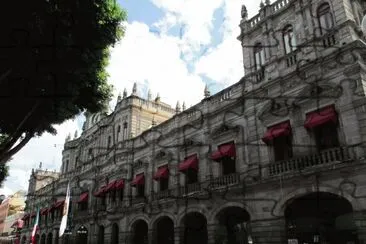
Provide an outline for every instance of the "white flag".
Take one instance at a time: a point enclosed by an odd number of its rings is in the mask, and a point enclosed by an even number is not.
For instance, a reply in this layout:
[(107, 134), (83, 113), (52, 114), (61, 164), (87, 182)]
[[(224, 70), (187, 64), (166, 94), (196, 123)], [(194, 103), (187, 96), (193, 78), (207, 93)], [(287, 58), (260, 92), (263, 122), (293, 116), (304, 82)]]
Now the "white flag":
[(59, 237), (61, 237), (63, 235), (67, 225), (67, 221), (69, 208), (70, 194), (69, 182), (67, 188), (66, 196), (63, 208), (63, 214), (62, 219), (60, 224), (59, 233)]

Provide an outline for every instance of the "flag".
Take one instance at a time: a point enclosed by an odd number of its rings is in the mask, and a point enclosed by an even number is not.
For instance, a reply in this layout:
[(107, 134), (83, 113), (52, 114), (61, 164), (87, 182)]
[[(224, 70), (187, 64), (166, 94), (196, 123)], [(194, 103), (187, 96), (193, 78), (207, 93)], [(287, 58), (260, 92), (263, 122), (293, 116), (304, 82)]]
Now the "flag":
[(69, 184), (68, 182), (66, 196), (63, 208), (63, 214), (62, 219), (60, 224), (59, 233), (59, 237), (61, 237), (64, 233), (67, 225), (67, 221), (69, 209), (70, 191)]
[(36, 244), (37, 242), (36, 237), (36, 233), (39, 228), (38, 224), (39, 220), (40, 210), (38, 206), (36, 214), (36, 218), (33, 229), (31, 237), (32, 244)]

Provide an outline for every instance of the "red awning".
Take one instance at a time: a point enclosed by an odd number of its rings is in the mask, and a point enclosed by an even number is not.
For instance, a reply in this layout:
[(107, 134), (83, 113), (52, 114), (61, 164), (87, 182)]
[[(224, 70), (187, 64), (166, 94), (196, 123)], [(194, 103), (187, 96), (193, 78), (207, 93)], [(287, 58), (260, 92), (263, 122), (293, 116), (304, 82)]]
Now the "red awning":
[(306, 119), (306, 121), (304, 125), (305, 128), (310, 129), (323, 124), (330, 122), (336, 123), (338, 118), (337, 113), (334, 108), (334, 106), (328, 106), (324, 108), (307, 114)]
[(145, 180), (143, 172), (142, 174), (136, 175), (135, 179), (132, 181), (131, 186), (142, 185), (145, 183), (144, 178)]
[(164, 178), (168, 178), (169, 174), (169, 170), (167, 165), (165, 166), (159, 167), (153, 178), (154, 180), (158, 180)]
[(284, 136), (288, 136), (291, 132), (291, 126), (289, 121), (285, 121), (285, 122), (280, 123), (273, 126), (269, 127), (263, 138), (262, 137), (263, 142), (268, 143), (274, 139), (278, 137)]
[(98, 191), (94, 193), (95, 198), (96, 197), (100, 197), (104, 196), (106, 192), (105, 191), (106, 186), (102, 186)]
[(88, 200), (88, 192), (85, 192), (81, 194), (78, 201), (76, 202), (80, 203), (83, 202), (87, 202)]
[(211, 159), (215, 161), (218, 161), (224, 157), (235, 157), (236, 155), (236, 151), (235, 144), (233, 143), (228, 143), (219, 146), (217, 151), (213, 152), (211, 156)]
[(49, 209), (47, 208), (43, 208), (40, 212), (41, 215), (46, 215), (47, 214)]
[(195, 154), (188, 157), (182, 162), (180, 163), (178, 167), (179, 167), (179, 171), (185, 171), (189, 169), (193, 169), (198, 170), (198, 159), (197, 154)]
[(117, 181), (116, 180), (111, 182), (106, 186), (105, 191), (106, 192), (108, 192), (115, 189), (116, 183)]
[(116, 189), (120, 189), (124, 188), (124, 181), (122, 178), (120, 181), (119, 179), (116, 183), (116, 187), (115, 185)]
[(62, 207), (64, 204), (65, 200), (60, 200), (55, 203), (54, 204), (52, 208), (54, 209)]

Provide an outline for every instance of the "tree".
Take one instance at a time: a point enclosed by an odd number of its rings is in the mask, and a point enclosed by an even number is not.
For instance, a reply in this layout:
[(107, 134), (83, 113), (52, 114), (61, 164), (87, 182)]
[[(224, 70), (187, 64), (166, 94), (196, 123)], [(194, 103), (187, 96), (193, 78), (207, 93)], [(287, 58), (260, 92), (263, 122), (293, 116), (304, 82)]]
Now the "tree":
[(4, 11), (1, 15), (3, 19), (0, 23), (2, 34), (0, 41), (2, 52), (0, 60), (0, 104), (2, 115), (0, 119), (0, 134), (7, 138), (0, 144), (0, 162), (4, 163), (34, 137), (46, 132), (56, 134), (54, 126), (74, 117), (84, 111), (96, 112), (105, 110), (112, 93), (112, 86), (107, 84), (107, 75), (105, 69), (108, 63), (110, 47), (120, 40), (125, 30), (123, 24), (127, 17), (127, 13), (112, 0), (36, 0), (34, 1), (5, 1), (0, 9)]
[[(3, 183), (8, 175), (9, 175), (9, 166), (4, 163), (1, 163), (0, 166), (0, 187), (4, 186), (3, 185)], [(1, 135), (0, 136), (0, 145), (5, 141), (5, 137)], [(0, 204), (2, 200), (0, 198)]]

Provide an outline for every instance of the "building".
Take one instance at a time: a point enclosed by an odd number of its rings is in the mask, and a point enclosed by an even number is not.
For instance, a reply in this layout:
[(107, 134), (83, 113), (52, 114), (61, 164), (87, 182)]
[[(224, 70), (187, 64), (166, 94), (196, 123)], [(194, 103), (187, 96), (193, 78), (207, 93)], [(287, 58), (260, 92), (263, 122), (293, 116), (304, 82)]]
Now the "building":
[[(242, 45), (245, 75), (240, 81), (212, 96), (205, 90), (205, 98), (198, 104), (181, 112), (178, 106), (175, 111), (157, 100), (143, 99), (134, 95), (121, 97), (112, 115), (88, 115), (81, 137), (73, 139), (69, 137), (64, 147), (61, 174), (58, 179), (34, 192), (35, 198), (26, 204), (30, 214), (38, 206), (42, 206), (39, 236), (40, 243), (142, 243), (183, 244), (208, 243), (366, 243), (366, 162), (365, 158), (366, 130), (366, 103), (365, 34), (360, 31), (359, 24), (366, 8), (364, 1), (324, 0), (305, 1), (299, 0), (280, 0), (272, 3), (266, 0), (257, 15), (249, 19), (244, 5), (241, 11), (242, 19), (239, 39)], [(58, 231), (67, 182), (71, 182), (72, 201), (67, 232), (62, 238), (58, 238)], [(27, 243), (31, 230), (31, 217), (22, 232), (22, 243)], [(166, 116), (158, 116), (159, 111), (166, 111)]]
[(13, 228), (11, 227), (16, 220), (23, 217), (25, 205), (25, 194), (27, 194), (23, 191), (21, 190), (14, 193), (14, 194), (3, 200), (0, 206), (0, 234), (5, 236), (9, 234), (9, 233), (13, 231)]

